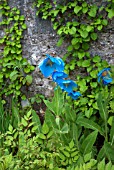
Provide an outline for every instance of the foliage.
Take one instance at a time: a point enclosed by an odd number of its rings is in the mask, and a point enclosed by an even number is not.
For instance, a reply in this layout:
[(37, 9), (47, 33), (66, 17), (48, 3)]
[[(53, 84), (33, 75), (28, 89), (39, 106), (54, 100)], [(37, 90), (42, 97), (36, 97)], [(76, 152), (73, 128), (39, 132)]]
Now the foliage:
[[(66, 61), (65, 72), (68, 73), (76, 79), (79, 87), (80, 93), (83, 94), (83, 99), (77, 100), (79, 101), (74, 101), (75, 106), (79, 108), (75, 110), (78, 113), (85, 112), (85, 116), (89, 118), (93, 115), (97, 113), (98, 109), (96, 100), (100, 90), (103, 88), (99, 86), (96, 80), (98, 72), (104, 68), (109, 67), (108, 63), (100, 58), (100, 56), (96, 55), (93, 58), (89, 52), (90, 46), (92, 41), (96, 41), (98, 38), (98, 33), (102, 31), (108, 25), (109, 21), (113, 18), (114, 14), (114, 1), (110, 0), (100, 6), (81, 0), (75, 1), (76, 0), (68, 1), (69, 0), (61, 1), (56, 1), (52, 2), (48, 0), (38, 0), (36, 4), (38, 9), (37, 14), (44, 19), (50, 19), (52, 23), (54, 29), (60, 37), (60, 38), (57, 44), (58, 46), (62, 46), (63, 40), (68, 42), (67, 52), (62, 59)], [(67, 58), (69, 59), (67, 64)], [(77, 72), (79, 73), (77, 76)]]
[(2, 0), (2, 4), (1, 2), (0, 7), (2, 18), (2, 22), (1, 20), (0, 25), (4, 27), (4, 36), (0, 39), (0, 43), (3, 47), (3, 51), (1, 54), (0, 65), (1, 63), (0, 72), (0, 86), (1, 94), (0, 92), (1, 97), (4, 93), (7, 96), (11, 94), (12, 94), (15, 96), (21, 96), (21, 87), (26, 84), (29, 85), (32, 83), (32, 79), (31, 75), (27, 74), (34, 70), (34, 67), (29, 64), (27, 60), (22, 57), (22, 46), (21, 41), (23, 37), (23, 31), (27, 28), (25, 23), (24, 20), (24, 16), (20, 14), (20, 11), (15, 7), (11, 9), (6, 0)]

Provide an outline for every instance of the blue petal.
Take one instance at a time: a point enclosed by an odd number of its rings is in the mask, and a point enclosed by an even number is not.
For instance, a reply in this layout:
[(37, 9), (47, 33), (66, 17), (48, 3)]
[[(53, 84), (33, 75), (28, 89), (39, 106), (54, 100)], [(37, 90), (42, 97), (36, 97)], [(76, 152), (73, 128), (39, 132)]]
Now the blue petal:
[(57, 71), (52, 73), (52, 77), (53, 81), (57, 82), (58, 83), (62, 82), (63, 78), (67, 78), (69, 76), (65, 73), (63, 72), (59, 72)]
[(73, 88), (77, 87), (77, 85), (74, 81), (70, 80), (63, 80), (60, 84), (59, 82), (59, 87), (60, 85), (61, 89), (69, 93), (73, 91)]
[(110, 77), (106, 78), (108, 77), (104, 77), (103, 80), (103, 84), (106, 85), (107, 85), (113, 81), (114, 80)]
[(99, 76), (97, 77), (101, 76), (104, 71), (109, 71), (111, 69), (109, 68), (105, 68), (99, 72), (97, 76)]
[(70, 93), (68, 93), (68, 97), (69, 96), (73, 97), (71, 98), (75, 100), (78, 99), (79, 96), (81, 96), (81, 94), (82, 93), (73, 91)]

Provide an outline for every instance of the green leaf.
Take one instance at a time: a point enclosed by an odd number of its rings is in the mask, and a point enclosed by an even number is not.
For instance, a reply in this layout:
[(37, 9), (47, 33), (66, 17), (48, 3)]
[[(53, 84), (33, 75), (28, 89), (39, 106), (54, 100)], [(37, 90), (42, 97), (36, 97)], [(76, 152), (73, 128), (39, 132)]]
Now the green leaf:
[(22, 27), (24, 29), (28, 28), (27, 27), (26, 24), (23, 24)]
[(100, 56), (94, 56), (93, 58), (93, 62), (98, 63), (102, 60), (101, 59)]
[(22, 117), (21, 123), (26, 127), (28, 124), (28, 122), (23, 118)]
[(57, 43), (57, 45), (59, 48), (62, 44), (64, 39), (63, 38), (62, 36)]
[(12, 79), (12, 81), (16, 80), (16, 79), (18, 76), (18, 71), (14, 70), (10, 75), (10, 79)]
[(74, 147), (74, 143), (72, 139), (71, 142), (69, 144), (70, 149), (72, 149)]
[(107, 156), (109, 160), (110, 161), (114, 162), (114, 147), (113, 149), (112, 145), (109, 145), (111, 144), (105, 141), (104, 143), (104, 147), (105, 153)]
[(79, 11), (83, 8), (80, 6), (75, 6), (74, 11), (75, 14), (79, 13)]
[(43, 134), (47, 134), (49, 132), (49, 128), (47, 124), (44, 122), (42, 128), (42, 130), (41, 130)]
[(99, 131), (100, 134), (104, 136), (104, 134), (100, 126), (96, 123), (91, 120), (84, 118), (79, 117), (76, 122), (77, 122), (77, 124), (81, 125), (79, 126), (84, 126), (86, 128), (92, 129), (98, 131)]
[(100, 162), (99, 162), (97, 166), (98, 170), (104, 170), (105, 168), (105, 159), (104, 159)]
[(69, 33), (72, 35), (76, 33), (76, 28), (73, 26), (70, 30), (69, 28)]
[(114, 9), (112, 8), (113, 9), (109, 9), (108, 14), (108, 16), (110, 19), (114, 17)]
[(83, 154), (84, 155), (90, 152), (91, 151), (94, 144), (96, 140), (98, 133), (98, 131), (95, 131), (93, 132), (86, 137), (83, 142), (81, 147)]
[(85, 56), (85, 52), (78, 52), (78, 58), (81, 59)]
[(105, 27), (106, 26), (108, 25), (108, 20), (104, 19), (103, 18), (102, 23)]
[(84, 60), (82, 63), (82, 67), (89, 67), (90, 65), (90, 60)]
[(103, 145), (99, 152), (97, 156), (97, 160), (99, 161), (105, 157), (105, 152), (104, 145)]
[(65, 123), (60, 131), (60, 133), (64, 134), (68, 133), (69, 129), (68, 125), (69, 124)]
[(44, 134), (40, 133), (38, 135), (40, 139), (46, 139), (46, 136)]
[(15, 21), (19, 20), (19, 15), (15, 15), (17, 16), (14, 16), (14, 20), (17, 20)]
[(11, 124), (10, 123), (8, 130), (11, 132), (13, 132), (13, 128)]
[(112, 163), (110, 162), (108, 162), (105, 167), (105, 170), (111, 170), (112, 167)]
[(67, 47), (68, 52), (69, 52), (73, 50), (73, 46), (71, 45)]
[(27, 75), (26, 78), (27, 83), (30, 85), (32, 82), (32, 76), (31, 75)]
[(55, 121), (55, 116), (48, 110), (46, 110), (45, 115), (45, 121), (47, 125), (48, 123), (48, 126), (54, 130), (56, 127), (57, 129), (57, 125)]
[(91, 77), (93, 78), (97, 78), (97, 75), (98, 71), (96, 70), (94, 70), (90, 72)]
[(88, 25), (86, 29), (87, 32), (90, 32), (94, 30), (94, 27), (90, 25)]
[(96, 5), (92, 5), (94, 6), (91, 6), (89, 13), (88, 11), (89, 16), (94, 17), (96, 16), (97, 10), (98, 7)]
[(32, 120), (35, 124), (37, 126), (36, 133), (42, 132), (41, 131), (41, 122), (39, 118), (39, 117), (33, 109), (32, 112)]
[(107, 102), (103, 103), (102, 94), (100, 93), (97, 100), (97, 104), (99, 109), (99, 113), (102, 119), (105, 121), (107, 120), (107, 113), (108, 115), (107, 111), (106, 107), (107, 107), (106, 103)]
[(72, 44), (73, 45), (74, 45), (79, 42), (79, 38), (73, 38), (71, 42)]
[(84, 161), (85, 163), (91, 160), (92, 154), (91, 152), (84, 155)]
[(92, 40), (96, 40), (97, 38), (97, 33), (91, 33), (91, 38)]
[(85, 30), (81, 30), (79, 31), (81, 36), (81, 37), (86, 38), (87, 38), (88, 34), (89, 33)]

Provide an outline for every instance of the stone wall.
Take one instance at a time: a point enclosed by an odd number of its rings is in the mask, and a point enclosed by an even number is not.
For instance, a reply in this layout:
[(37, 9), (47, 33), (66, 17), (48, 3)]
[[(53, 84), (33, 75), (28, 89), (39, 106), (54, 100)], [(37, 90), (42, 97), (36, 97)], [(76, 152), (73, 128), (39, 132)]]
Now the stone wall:
[[(65, 48), (66, 44), (65, 44), (61, 47), (57, 47), (56, 45), (58, 38), (58, 37), (54, 31), (53, 30), (50, 21), (44, 20), (43, 20), (39, 17), (36, 16), (36, 9), (34, 6), (34, 0), (9, 0), (9, 5), (12, 7), (16, 6), (16, 7), (20, 9), (22, 14), (25, 16), (25, 21), (27, 26), (27, 30), (24, 33), (24, 39), (22, 40), (23, 48), (23, 57), (27, 58), (30, 63), (35, 66), (35, 70), (33, 73), (33, 82), (31, 86), (29, 88), (29, 93), (32, 94), (41, 93), (47, 95), (45, 96), (50, 96), (52, 93), (53, 89), (51, 80), (43, 77), (38, 68), (38, 64), (41, 60), (45, 58), (46, 53), (50, 54), (54, 54), (61, 57), (65, 54)], [(91, 55), (100, 55), (102, 58), (107, 60), (110, 64), (114, 64), (114, 20), (110, 21), (110, 25), (106, 28), (104, 32), (99, 33), (99, 37), (97, 41), (97, 42), (92, 43), (91, 46), (90, 51)], [(0, 28), (0, 35), (3, 36), (3, 28)], [(96, 1), (97, 3), (101, 3), (102, 2)], [(93, 4), (94, 2), (94, 0), (93, 0)], [(106, 1), (101, 1), (104, 2)]]

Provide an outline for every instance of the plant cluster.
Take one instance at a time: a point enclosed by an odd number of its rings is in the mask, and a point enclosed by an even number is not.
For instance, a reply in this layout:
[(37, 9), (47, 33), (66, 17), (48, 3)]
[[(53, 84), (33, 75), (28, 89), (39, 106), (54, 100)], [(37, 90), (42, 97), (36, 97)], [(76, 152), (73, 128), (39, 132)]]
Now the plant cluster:
[[(103, 4), (101, 2), (101, 6), (97, 6), (96, 4), (92, 4), (83, 0), (74, 0), (70, 1), (66, 0), (62, 1), (56, 1), (56, 0), (52, 2), (48, 0), (38, 0), (36, 4), (38, 8), (37, 14), (44, 19), (50, 19), (52, 23), (53, 28), (57, 33), (60, 37), (60, 38), (57, 44), (58, 46), (62, 46), (63, 41), (70, 42), (67, 48), (67, 52), (63, 58), (66, 62), (68, 57), (68, 62), (65, 67), (65, 72), (70, 74), (77, 81), (79, 88), (80, 93), (83, 94), (83, 99), (74, 102), (75, 105), (78, 106), (77, 112), (85, 112), (85, 115), (88, 117), (96, 113), (98, 109), (96, 99), (98, 96), (99, 90), (103, 90), (99, 86), (96, 80), (97, 78), (97, 73), (104, 68), (109, 67), (107, 62), (101, 59), (101, 57), (97, 55), (93, 57), (88, 51), (90, 47), (92, 41), (96, 41), (98, 38), (98, 33), (102, 31), (108, 24), (114, 15), (114, 1), (110, 0)], [(77, 76), (77, 71), (79, 73)]]
[(27, 28), (25, 23), (24, 20), (25, 20), (23, 15), (21, 15), (19, 10), (15, 7), (11, 9), (7, 2), (7, 0), (2, 0), (2, 2), (0, 5), (1, 17), (2, 15), (2, 20), (0, 23), (0, 27), (1, 25), (4, 29), (4, 35), (0, 40), (0, 45), (3, 46), (3, 52), (1, 52), (0, 63), (0, 90), (1, 90), (0, 94), (2, 97), (3, 93), (6, 97), (7, 96), (11, 94), (15, 96), (22, 96), (21, 89), (22, 86), (27, 84), (28, 85), (32, 83), (32, 76), (28, 74), (35, 69), (34, 68), (34, 67), (30, 65), (26, 59), (22, 57), (22, 43), (21, 41), (23, 37), (23, 31)]
[[(78, 170), (105, 170), (114, 170), (114, 157), (113, 153), (114, 149), (114, 138), (113, 140), (114, 132), (114, 116), (110, 116), (107, 111), (107, 98), (103, 99), (99, 93), (98, 103), (100, 119), (89, 120), (89, 119), (80, 114), (76, 114), (74, 108), (67, 101), (67, 99), (61, 89), (58, 88), (55, 92), (52, 101), (44, 100), (47, 107), (45, 114), (45, 120), (42, 126), (38, 116), (34, 110), (29, 108), (27, 110), (23, 110), (23, 116), (20, 117), (19, 110), (15, 110), (16, 106), (12, 103), (12, 118), (15, 118), (15, 127), (12, 121), (9, 122), (6, 130), (0, 133), (0, 170), (12, 169), (16, 170), (20, 169), (21, 170), (27, 169), (28, 170), (32, 169), (36, 170), (39, 169), (43, 170), (47, 169), (64, 170), (71, 170), (69, 169)], [(102, 142), (98, 140), (101, 136)], [(15, 117), (16, 113), (17, 117)]]

